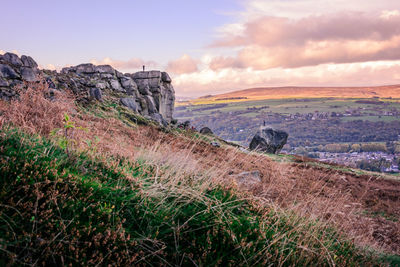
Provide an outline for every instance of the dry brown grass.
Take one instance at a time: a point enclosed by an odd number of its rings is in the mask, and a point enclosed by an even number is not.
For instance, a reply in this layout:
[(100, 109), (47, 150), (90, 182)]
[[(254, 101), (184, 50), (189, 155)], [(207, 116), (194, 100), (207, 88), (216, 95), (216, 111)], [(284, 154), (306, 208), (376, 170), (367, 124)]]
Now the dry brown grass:
[[(46, 98), (48, 90), (43, 83), (31, 87), (26, 91), (21, 93), (20, 99), (7, 103), (0, 101), (1, 121), (18, 126), (29, 132), (47, 135), (55, 128), (62, 128), (64, 113), (73, 114), (72, 120), (87, 131), (75, 130), (72, 137), (76, 142), (76, 148), (93, 151), (102, 155), (133, 160), (145, 160), (160, 168), (156, 174), (154, 186), (171, 186), (185, 182), (185, 177), (194, 177), (201, 180), (206, 189), (210, 183), (222, 183), (230, 186), (235, 183), (234, 176), (242, 172), (258, 170), (261, 175), (262, 183), (251, 187), (243, 188), (243, 196), (288, 212), (293, 212), (299, 215), (320, 219), (323, 224), (339, 227), (360, 245), (367, 245), (390, 253), (400, 253), (400, 221), (392, 221), (380, 216), (373, 217), (368, 214), (380, 211), (386, 215), (400, 218), (400, 183), (395, 181), (379, 180), (372, 177), (359, 177), (333, 170), (309, 166), (305, 163), (285, 163), (275, 162), (263, 155), (255, 153), (246, 154), (233, 147), (214, 148), (203, 140), (194, 138), (185, 134), (163, 132), (152, 126), (129, 127), (120, 120), (112, 117), (102, 118), (81, 111), (67, 94), (57, 93), (54, 101)], [(196, 192), (192, 190), (190, 194), (196, 197)], [(183, 195), (190, 191), (182, 191)]]
[(68, 93), (62, 93), (58, 91), (54, 91), (54, 100), (51, 100), (50, 96), (50, 92), (46, 83), (44, 81), (39, 83), (28, 83), (28, 88), (25, 90), (19, 88), (19, 99), (14, 99), (10, 102), (0, 101), (1, 122), (4, 123), (10, 122), (20, 127), (30, 133), (37, 133), (47, 135), (55, 128), (60, 128), (62, 125), (64, 114), (74, 112), (73, 98)]

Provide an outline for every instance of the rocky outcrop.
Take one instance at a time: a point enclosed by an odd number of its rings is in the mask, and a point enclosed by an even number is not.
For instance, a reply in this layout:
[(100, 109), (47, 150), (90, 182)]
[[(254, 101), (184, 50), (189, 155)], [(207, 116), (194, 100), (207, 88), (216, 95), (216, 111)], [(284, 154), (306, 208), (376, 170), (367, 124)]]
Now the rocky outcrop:
[(37, 64), (31, 57), (27, 56), (23, 56), (20, 58), (16, 55), (11, 53), (7, 53), (0, 56), (0, 98), (5, 99), (10, 99), (16, 95), (16, 91), (15, 89), (24, 85), (24, 81), (32, 82), (37, 81), (40, 72)]
[(274, 130), (273, 128), (262, 126), (253, 138), (249, 146), (250, 150), (255, 150), (272, 154), (278, 154), (283, 147), (286, 143), (288, 138), (288, 134), (284, 131), (278, 130)]
[(82, 101), (101, 101), (107, 96), (118, 100), (121, 105), (125, 106), (131, 110), (165, 125), (173, 119), (173, 114), (175, 98), (175, 94), (171, 79), (166, 72), (154, 71), (145, 71), (134, 73), (122, 73), (107, 65), (81, 64), (77, 66), (63, 68), (60, 72), (45, 70), (39, 70), (36, 62), (30, 56), (22, 56), (21, 58), (14, 54), (10, 53), (0, 55), (0, 98), (5, 99), (9, 99), (17, 95), (16, 88), (25, 86), (25, 82), (34, 82), (39, 80), (40, 78), (45, 80), (51, 89), (64, 90), (70, 90)]

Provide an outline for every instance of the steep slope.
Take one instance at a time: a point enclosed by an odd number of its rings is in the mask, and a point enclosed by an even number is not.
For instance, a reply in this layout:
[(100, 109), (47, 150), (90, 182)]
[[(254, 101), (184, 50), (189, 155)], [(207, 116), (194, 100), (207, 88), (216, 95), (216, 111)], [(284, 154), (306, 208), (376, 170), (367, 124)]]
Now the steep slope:
[[(132, 264), (139, 265), (280, 265), (365, 266), (382, 264), (379, 253), (399, 254), (400, 182), (386, 177), (355, 173), (340, 167), (284, 156), (274, 158), (261, 154), (245, 152), (214, 137), (204, 136), (194, 132), (162, 127), (122, 106), (112, 97), (104, 96), (102, 102), (78, 103), (66, 92), (56, 92), (49, 98), (47, 84), (27, 83), (28, 91), (21, 91), (19, 99), (0, 103), (0, 159), (1, 195), (0, 217), (5, 223), (0, 227), (1, 263), (40, 265), (68, 264), (83, 265), (109, 264), (122, 265)], [(245, 172), (257, 173), (261, 182), (251, 183), (237, 178)], [(375, 250), (378, 254), (370, 255), (364, 250), (366, 246)], [(218, 148), (209, 144), (216, 140), (223, 145)]]

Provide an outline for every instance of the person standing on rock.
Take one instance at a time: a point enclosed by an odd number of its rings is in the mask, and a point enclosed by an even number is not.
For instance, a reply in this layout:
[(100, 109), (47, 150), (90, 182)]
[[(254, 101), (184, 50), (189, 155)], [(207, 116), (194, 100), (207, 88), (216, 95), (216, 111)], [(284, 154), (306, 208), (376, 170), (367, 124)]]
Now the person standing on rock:
[(142, 67), (143, 69), (143, 73), (145, 70), (145, 65), (143, 65)]

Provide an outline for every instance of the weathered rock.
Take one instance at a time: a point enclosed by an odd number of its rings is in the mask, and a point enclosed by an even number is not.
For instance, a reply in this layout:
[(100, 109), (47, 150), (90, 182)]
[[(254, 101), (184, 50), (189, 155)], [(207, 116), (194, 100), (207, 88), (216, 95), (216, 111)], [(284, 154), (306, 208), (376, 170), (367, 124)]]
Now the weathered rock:
[(199, 132), (202, 134), (210, 135), (214, 134), (213, 133), (211, 129), (207, 127), (202, 127), (204, 128), (201, 128)]
[(101, 73), (107, 73), (113, 75), (115, 74), (115, 70), (109, 65), (100, 65), (95, 67), (96, 72)]
[(122, 86), (125, 90), (128, 95), (132, 95), (136, 97), (139, 97), (139, 92), (136, 84), (131, 77), (123, 76), (120, 80)]
[(21, 67), (20, 72), (21, 70), (21, 75), (22, 79), (27, 81), (32, 82), (37, 80), (37, 72), (36, 70), (29, 67)]
[(120, 72), (116, 70), (115, 73), (117, 78), (121, 78), (124, 77), (123, 73)]
[(108, 82), (107, 84), (105, 81), (99, 81), (95, 84), (95, 88), (96, 87), (102, 90), (103, 90), (107, 88), (109, 88)]
[(157, 113), (152, 113), (151, 115), (150, 113), (150, 118), (155, 121), (156, 121), (162, 126), (167, 126), (168, 124), (168, 122), (163, 118), (161, 114)]
[(29, 56), (22, 55), (21, 58), (21, 60), (22, 62), (25, 67), (36, 68), (38, 67), (38, 64)]
[(148, 84), (146, 84), (146, 85), (138, 87), (139, 92), (143, 95), (152, 95), (151, 91), (150, 93), (150, 88)]
[(96, 99), (94, 100), (102, 101), (102, 93), (100, 89), (98, 88), (90, 88), (89, 92), (91, 100), (92, 99)]
[(5, 80), (1, 78), (0, 79), (0, 87), (8, 87), (9, 85), (9, 83)]
[(137, 87), (136, 83), (133, 81), (131, 77), (125, 77), (125, 76), (120, 79), (121, 84), (124, 88), (133, 87)]
[(75, 67), (75, 72), (78, 74), (89, 74), (96, 73), (96, 68), (93, 64), (89, 63), (85, 64), (81, 64)]
[(104, 65), (96, 66), (89, 63), (63, 68), (60, 73), (48, 70), (39, 70), (35, 61), (30, 56), (22, 56), (20, 59), (16, 54), (7, 53), (0, 57), (0, 98), (10, 99), (16, 95), (15, 87), (19, 86), (23, 88), (25, 81), (36, 81), (40, 75), (46, 80), (49, 88), (57, 90), (70, 90), (77, 96), (77, 100), (85, 103), (92, 100), (102, 100), (105, 96), (112, 99), (118, 97), (121, 104), (164, 125), (171, 122), (174, 108), (175, 93), (171, 83), (171, 79), (167, 73), (158, 71), (149, 71), (130, 74), (123, 74), (109, 65)]
[(10, 64), (18, 67), (23, 65), (23, 63), (19, 57), (15, 54), (11, 53), (5, 53), (2, 58), (4, 58), (2, 59)]
[(261, 183), (261, 176), (259, 171), (252, 171), (248, 172), (243, 172), (237, 175), (235, 178), (237, 182), (240, 186), (245, 186), (247, 187), (255, 185)]
[(171, 79), (167, 73), (163, 74), (162, 72), (158, 71), (143, 71), (130, 75), (137, 85), (140, 93), (144, 95), (152, 95), (158, 111), (169, 123), (172, 120), (174, 107), (175, 98), (175, 94), (174, 89), (171, 84)]
[(126, 97), (128, 98), (121, 98), (120, 101), (121, 104), (127, 107), (135, 112), (139, 112), (140, 107), (136, 101), (136, 99), (131, 97)]
[(171, 83), (172, 80), (171, 79), (169, 75), (167, 74), (169, 73), (163, 72), (162, 73), (162, 81), (166, 83)]
[(13, 68), (12, 68), (8, 65), (4, 64), (0, 64), (0, 77), (1, 77), (12, 79), (16, 79), (21, 77), (15, 72)]
[(109, 82), (110, 82), (110, 85), (112, 89), (118, 91), (122, 92), (125, 91), (122, 87), (118, 80), (111, 79)]
[(279, 153), (287, 141), (288, 135), (285, 131), (275, 130), (273, 128), (262, 126), (253, 138), (249, 146), (250, 150), (255, 150), (268, 153), (275, 154)]
[(148, 109), (149, 114), (156, 113), (158, 113), (158, 111), (156, 107), (156, 105), (152, 96), (146, 95), (144, 97), (147, 103)]

